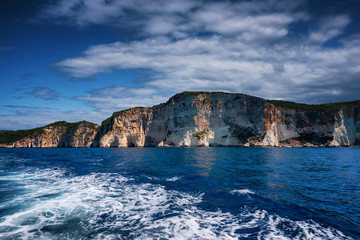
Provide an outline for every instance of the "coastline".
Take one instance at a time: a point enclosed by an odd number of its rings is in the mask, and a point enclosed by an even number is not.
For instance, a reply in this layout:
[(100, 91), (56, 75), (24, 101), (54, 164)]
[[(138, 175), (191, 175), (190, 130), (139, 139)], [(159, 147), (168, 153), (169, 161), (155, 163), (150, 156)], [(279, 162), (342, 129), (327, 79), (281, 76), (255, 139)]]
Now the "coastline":
[(99, 125), (85, 121), (71, 123), (63, 121), (52, 123), (42, 127), (26, 130), (11, 131), (7, 130), (0, 131), (0, 147), (30, 148), (35, 147), (101, 147), (105, 148), (128, 147), (214, 147), (218, 146), (251, 147), (327, 147), (360, 146), (360, 101), (314, 105), (299, 104), (290, 102), (268, 100), (243, 94), (216, 92), (182, 92), (171, 97), (167, 102), (151, 107), (136, 107), (114, 113)]

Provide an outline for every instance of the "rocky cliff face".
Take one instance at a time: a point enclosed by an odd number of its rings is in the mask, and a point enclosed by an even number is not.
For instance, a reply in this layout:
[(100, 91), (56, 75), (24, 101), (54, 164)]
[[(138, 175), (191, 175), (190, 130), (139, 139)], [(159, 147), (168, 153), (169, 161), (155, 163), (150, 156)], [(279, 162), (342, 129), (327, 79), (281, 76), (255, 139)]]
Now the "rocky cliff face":
[(256, 136), (265, 132), (264, 113), (264, 109), (266, 101), (261, 99), (238, 94), (206, 93), (182, 93), (174, 96), (167, 103), (156, 106), (152, 108), (144, 108), (132, 109), (128, 111), (116, 113), (108, 124), (107, 129), (110, 130), (99, 139), (99, 146), (103, 147), (150, 146), (241, 146), (252, 136)]
[(174, 96), (166, 103), (150, 108), (137, 108), (115, 113), (108, 123), (102, 127), (103, 131), (92, 146), (109, 147), (150, 146), (181, 146), (185, 147), (194, 146), (347, 146), (360, 145), (360, 134), (359, 107), (336, 105), (320, 105), (319, 109), (306, 109), (308, 105), (298, 105), (287, 107), (277, 106), (276, 101), (267, 101), (263, 99), (241, 94), (215, 93), (199, 93), (185, 92)]
[(292, 109), (271, 106), (266, 110), (270, 110), (268, 113), (266, 134), (265, 139), (260, 143), (263, 144), (273, 146), (352, 146), (360, 144), (360, 126), (359, 115), (360, 117), (359, 107), (343, 107), (333, 108), (316, 111), (311, 111), (299, 109)]
[(171, 97), (168, 102), (149, 108), (138, 107), (114, 113), (112, 117), (104, 121), (101, 127), (94, 125), (78, 124), (72, 127), (56, 126), (45, 127), (43, 133), (23, 138), (7, 146), (15, 147), (111, 147), (176, 146), (180, 147), (217, 146), (352, 146), (360, 144), (360, 102), (356, 102), (318, 105), (308, 105), (277, 101), (271, 101), (242, 94), (194, 92), (184, 92)]

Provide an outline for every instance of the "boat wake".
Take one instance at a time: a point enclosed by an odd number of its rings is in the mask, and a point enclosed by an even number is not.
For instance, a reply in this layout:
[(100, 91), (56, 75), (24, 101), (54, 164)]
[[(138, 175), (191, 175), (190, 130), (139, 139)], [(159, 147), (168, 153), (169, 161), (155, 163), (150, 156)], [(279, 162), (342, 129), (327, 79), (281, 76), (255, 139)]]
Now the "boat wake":
[[(271, 214), (265, 210), (250, 206), (244, 207), (239, 214), (235, 214), (221, 210), (209, 211), (198, 206), (203, 200), (203, 193), (186, 193), (168, 189), (160, 184), (144, 183), (138, 183), (134, 179), (125, 177), (119, 174), (103, 173), (95, 173), (82, 176), (74, 176), (61, 169), (47, 169), (43, 170), (32, 170), (0, 176), (0, 182), (3, 190), (7, 187), (13, 189), (11, 195), (0, 203), (0, 239), (161, 239), (241, 239), (245, 238), (254, 239), (353, 239), (330, 227), (324, 227), (312, 220), (304, 221), (295, 221)], [(250, 190), (233, 190), (230, 194), (255, 194)], [(175, 181), (179, 178), (172, 178), (167, 181)]]

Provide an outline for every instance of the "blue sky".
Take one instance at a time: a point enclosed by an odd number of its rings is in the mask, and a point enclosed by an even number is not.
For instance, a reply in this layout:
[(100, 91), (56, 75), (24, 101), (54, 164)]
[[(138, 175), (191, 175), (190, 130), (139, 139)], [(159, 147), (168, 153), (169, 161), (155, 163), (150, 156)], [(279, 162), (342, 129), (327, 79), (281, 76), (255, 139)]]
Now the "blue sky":
[(32, 0), (2, 0), (0, 4), (0, 129), (26, 129), (45, 125), (55, 121), (63, 120), (72, 122), (83, 120), (99, 123), (116, 111), (135, 106), (150, 106), (164, 102), (175, 93), (188, 90), (238, 92), (270, 99), (279, 99), (307, 103), (321, 103), (360, 100), (360, 4), (358, 0), (327, 1), (323, 0), (260, 0), (256, 1), (148, 0)]

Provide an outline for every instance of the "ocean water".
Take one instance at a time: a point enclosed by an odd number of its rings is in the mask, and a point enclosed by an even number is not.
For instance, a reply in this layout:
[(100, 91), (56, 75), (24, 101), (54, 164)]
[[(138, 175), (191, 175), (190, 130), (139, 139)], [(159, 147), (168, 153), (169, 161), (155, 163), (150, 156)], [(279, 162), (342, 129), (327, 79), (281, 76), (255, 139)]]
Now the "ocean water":
[(103, 149), (0, 149), (0, 239), (268, 239), (360, 239), (360, 148), (147, 148)]

